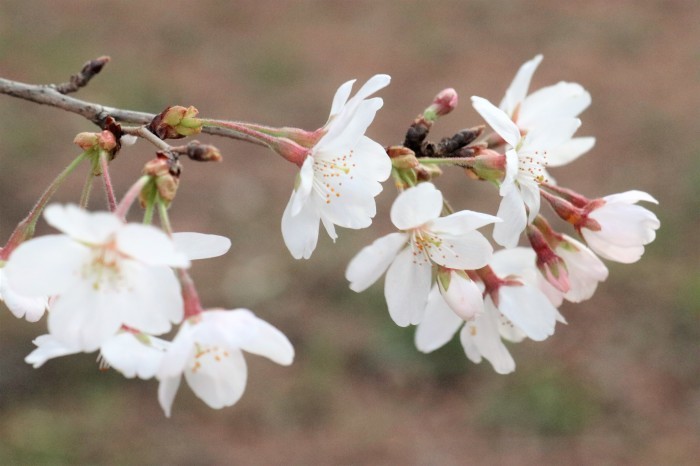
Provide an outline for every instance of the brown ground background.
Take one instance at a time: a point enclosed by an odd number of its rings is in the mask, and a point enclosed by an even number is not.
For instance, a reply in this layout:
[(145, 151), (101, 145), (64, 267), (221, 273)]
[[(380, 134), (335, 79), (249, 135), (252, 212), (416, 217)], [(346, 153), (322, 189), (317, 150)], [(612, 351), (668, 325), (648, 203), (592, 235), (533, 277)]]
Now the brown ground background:
[[(380, 284), (360, 295), (349, 291), (343, 276), (346, 263), (362, 245), (391, 230), (387, 212), (395, 194), (390, 184), (380, 197), (378, 219), (370, 230), (341, 232), (336, 246), (323, 237), (311, 261), (294, 262), (283, 245), (278, 226), (296, 170), (263, 149), (232, 141), (213, 139), (226, 156), (221, 166), (186, 163), (180, 193), (171, 213), (176, 229), (214, 232), (232, 237), (233, 247), (227, 256), (195, 265), (193, 273), (207, 306), (249, 307), (290, 335), (298, 354), (289, 369), (251, 356), (248, 389), (236, 407), (211, 411), (182, 386), (170, 420), (164, 418), (156, 401), (156, 382), (125, 380), (114, 372), (98, 373), (92, 354), (58, 359), (35, 371), (23, 362), (32, 338), (45, 331), (45, 323), (30, 325), (0, 309), (0, 464), (697, 464), (700, 454), (700, 278), (698, 274), (700, 51), (700, 5), (695, 1), (511, 1), (300, 2), (261, 0), (253, 2), (200, 1), (196, 2), (0, 2), (0, 76), (35, 83), (63, 81), (88, 59), (107, 53), (114, 60), (78, 97), (111, 105), (156, 112), (170, 104), (196, 105), (203, 115), (314, 129), (324, 123), (335, 88), (347, 79), (385, 72), (394, 78), (369, 135), (386, 145), (400, 142), (408, 123), (442, 87), (456, 87), (462, 105), (434, 130), (437, 137), (480, 122), (467, 101), (473, 93), (498, 102), (520, 64), (541, 51), (546, 57), (534, 79), (534, 89), (563, 79), (581, 82), (594, 97), (579, 134), (598, 137), (594, 151), (573, 165), (553, 171), (559, 182), (594, 197), (637, 188), (657, 196), (661, 230), (639, 264), (609, 264), (611, 275), (589, 302), (561, 308), (570, 323), (544, 343), (526, 343), (511, 347), (519, 367), (514, 375), (498, 376), (485, 362), (477, 367), (466, 360), (457, 341), (427, 357), (412, 348), (413, 330), (396, 328), (388, 318)], [(94, 127), (78, 117), (0, 95), (0, 238), (5, 238), (61, 167), (78, 154), (71, 138)], [(455, 206), (495, 212), (498, 194), (490, 187), (450, 172), (438, 183)], [(154, 150), (143, 142), (122, 152), (112, 167), (118, 192), (122, 194)], [(76, 174), (57, 197), (62, 201), (77, 201), (84, 174)], [(92, 207), (102, 208), (103, 200), (98, 190)]]

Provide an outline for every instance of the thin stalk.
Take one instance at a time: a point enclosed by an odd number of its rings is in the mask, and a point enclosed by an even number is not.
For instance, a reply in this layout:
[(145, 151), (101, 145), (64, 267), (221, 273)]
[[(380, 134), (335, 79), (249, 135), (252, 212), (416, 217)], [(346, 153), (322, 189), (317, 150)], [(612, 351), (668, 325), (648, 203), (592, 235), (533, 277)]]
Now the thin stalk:
[(108, 153), (103, 151), (99, 155), (99, 160), (103, 182), (108, 203), (109, 211), (114, 212), (117, 207), (117, 203), (113, 187), (109, 173), (109, 168)]
[(97, 167), (97, 161), (93, 157), (91, 167), (89, 171), (82, 190), (79, 205), (82, 208), (87, 208), (95, 176), (95, 171)]
[(68, 165), (51, 183), (28, 214), (27, 217), (20, 222), (11, 235), (6, 245), (0, 253), (0, 259), (7, 259), (12, 251), (20, 244), (27, 239), (32, 238), (35, 228), (35, 226), (43, 210), (60, 186), (67, 177), (86, 157), (87, 153), (83, 152)]
[(113, 213), (125, 221), (128, 211), (135, 200), (139, 198), (141, 191), (148, 182), (151, 177), (144, 175), (137, 180), (129, 189), (115, 209)]

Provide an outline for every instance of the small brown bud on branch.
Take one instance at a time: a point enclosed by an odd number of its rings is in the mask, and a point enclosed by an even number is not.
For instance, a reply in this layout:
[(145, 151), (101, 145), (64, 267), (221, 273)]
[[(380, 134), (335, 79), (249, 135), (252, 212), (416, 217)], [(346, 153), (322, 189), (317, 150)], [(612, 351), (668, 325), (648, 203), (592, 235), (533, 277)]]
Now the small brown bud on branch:
[(85, 63), (79, 73), (71, 76), (69, 82), (58, 84), (53, 87), (61, 94), (68, 94), (74, 92), (87, 85), (90, 80), (101, 71), (104, 66), (110, 61), (110, 57), (106, 56), (102, 56)]

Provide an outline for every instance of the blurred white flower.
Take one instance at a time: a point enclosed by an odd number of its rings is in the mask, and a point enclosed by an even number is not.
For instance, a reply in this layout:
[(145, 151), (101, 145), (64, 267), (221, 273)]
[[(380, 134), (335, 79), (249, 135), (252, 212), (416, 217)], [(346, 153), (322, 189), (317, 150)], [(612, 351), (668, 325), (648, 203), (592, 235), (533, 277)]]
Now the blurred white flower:
[(383, 147), (364, 134), (383, 104), (382, 98), (367, 98), (389, 84), (390, 77), (386, 75), (374, 75), (352, 98), (348, 100), (354, 80), (346, 82), (338, 90), (334, 98), (329, 120), (323, 129), (324, 134), (310, 150), (302, 166), (293, 192), (282, 217), (282, 231), (285, 243), (294, 257), (308, 259), (316, 247), (320, 221), (333, 241), (337, 238), (334, 226), (356, 229), (368, 227), (376, 212), (375, 198), (382, 190), (382, 184), (391, 174), (391, 162)]
[(387, 235), (361, 250), (349, 263), (346, 274), (352, 290), (359, 292), (370, 286), (386, 271), (385, 294), (391, 318), (400, 326), (416, 324), (421, 320), (431, 287), (433, 262), (448, 269), (469, 270), (480, 268), (489, 262), (493, 250), (489, 242), (475, 229), (500, 220), (494, 216), (470, 211), (462, 211), (440, 218), (443, 207), (443, 195), (430, 183), (422, 183), (406, 190), (397, 197), (391, 209), (391, 220), (401, 232)]
[(6, 278), (15, 291), (29, 297), (56, 296), (48, 320), (49, 332), (67, 346), (88, 352), (96, 350), (106, 339), (114, 335), (123, 324), (151, 334), (160, 334), (169, 331), (172, 322), (180, 322), (183, 316), (183, 305), (178, 282), (170, 267), (186, 267), (190, 264), (185, 254), (178, 252), (174, 243), (166, 234), (154, 227), (137, 224), (126, 224), (115, 215), (105, 212), (90, 213), (72, 205), (51, 205), (46, 208), (44, 215), (47, 222), (65, 234), (35, 238), (21, 244), (11, 255), (5, 267)]
[(247, 369), (242, 350), (264, 356), (279, 364), (288, 365), (292, 363), (294, 356), (294, 350), (288, 339), (277, 329), (247, 310), (209, 310), (188, 319), (184, 322), (172, 343), (168, 346), (156, 375), (160, 381), (158, 396), (161, 406), (168, 417), (183, 374), (194, 393), (210, 407), (217, 409), (233, 405), (242, 395), (247, 381)]

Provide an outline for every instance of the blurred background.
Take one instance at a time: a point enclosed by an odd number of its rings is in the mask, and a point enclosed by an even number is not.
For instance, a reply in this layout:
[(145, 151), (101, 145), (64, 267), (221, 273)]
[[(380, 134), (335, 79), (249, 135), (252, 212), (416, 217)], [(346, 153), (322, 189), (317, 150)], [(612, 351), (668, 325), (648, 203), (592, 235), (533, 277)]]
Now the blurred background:
[[(288, 334), (297, 351), (295, 363), (287, 368), (250, 355), (247, 392), (234, 408), (210, 410), (182, 385), (169, 420), (158, 408), (155, 381), (126, 380), (114, 371), (99, 372), (93, 354), (55, 359), (36, 371), (22, 361), (46, 326), (18, 320), (0, 306), (0, 464), (14, 464), (696, 464), (700, 455), (700, 256), (698, 252), (700, 177), (700, 5), (694, 0), (586, 2), (478, 0), (472, 1), (358, 1), (36, 2), (0, 1), (0, 77), (34, 83), (63, 82), (90, 58), (109, 54), (113, 61), (76, 97), (109, 105), (157, 113), (169, 104), (194, 105), (205, 116), (315, 129), (325, 122), (336, 87), (347, 80), (387, 72), (393, 79), (369, 135), (384, 145), (400, 143), (407, 126), (441, 88), (455, 87), (462, 104), (432, 130), (434, 139), (482, 122), (468, 103), (474, 93), (498, 103), (519, 66), (539, 52), (545, 54), (531, 90), (563, 80), (580, 82), (594, 96), (578, 134), (597, 136), (596, 148), (572, 165), (551, 171), (559, 182), (592, 198), (638, 188), (659, 199), (660, 230), (639, 264), (609, 264), (610, 276), (590, 301), (560, 309), (569, 322), (544, 343), (527, 342), (510, 347), (518, 366), (514, 375), (496, 375), (488, 363), (469, 363), (457, 341), (427, 356), (413, 348), (413, 330), (395, 327), (386, 311), (381, 282), (360, 295), (349, 290), (343, 276), (347, 262), (362, 246), (393, 230), (387, 214), (396, 193), (390, 182), (378, 199), (378, 216), (370, 230), (342, 230), (335, 246), (322, 232), (318, 247), (309, 261), (294, 261), (283, 244), (279, 224), (297, 169), (270, 152), (245, 143), (203, 136), (198, 139), (216, 144), (226, 158), (220, 165), (185, 162), (179, 195), (170, 212), (175, 229), (228, 235), (234, 244), (227, 256), (194, 264), (193, 275), (206, 307), (249, 308)], [(0, 243), (4, 241), (59, 170), (79, 153), (71, 141), (78, 132), (97, 129), (81, 117), (0, 95)], [(458, 170), (446, 173), (437, 183), (454, 206), (495, 213), (500, 198), (491, 186), (469, 180)], [(153, 147), (143, 142), (122, 151), (111, 167), (118, 194), (122, 195), (154, 153)], [(85, 173), (75, 173), (56, 198), (64, 203), (78, 200)], [(90, 207), (104, 209), (103, 193), (96, 189)]]

